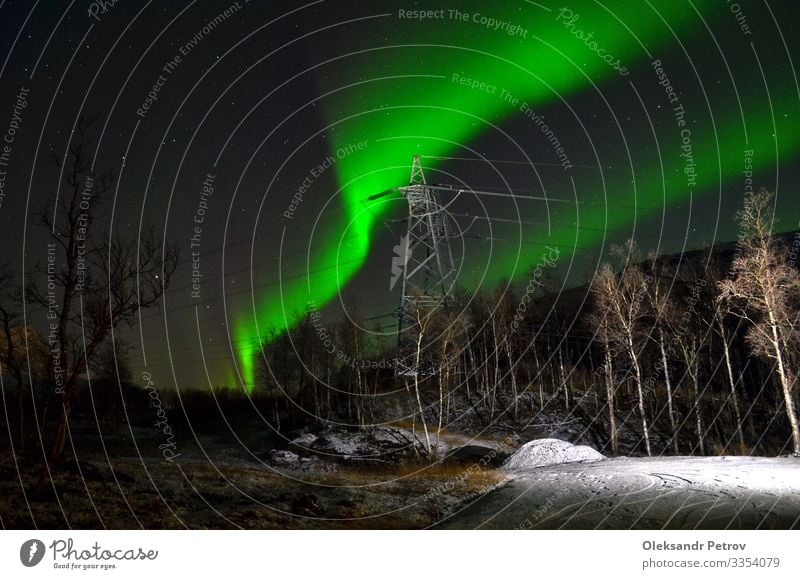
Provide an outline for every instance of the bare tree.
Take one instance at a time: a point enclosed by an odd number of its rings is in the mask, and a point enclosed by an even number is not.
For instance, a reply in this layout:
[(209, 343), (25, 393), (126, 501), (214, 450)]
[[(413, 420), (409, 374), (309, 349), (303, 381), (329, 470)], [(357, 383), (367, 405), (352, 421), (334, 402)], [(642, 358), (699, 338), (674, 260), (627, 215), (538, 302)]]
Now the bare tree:
[(45, 340), (29, 326), (23, 326), (19, 308), (22, 302), (21, 292), (15, 281), (14, 274), (7, 262), (0, 265), (0, 373), (8, 372), (16, 381), (18, 448), (22, 452), (25, 448), (26, 433), (25, 410), (26, 397), (27, 392), (33, 393), (34, 380), (43, 376), (46, 369), (49, 354)]
[(667, 409), (672, 435), (673, 452), (679, 455), (679, 446), (677, 434), (677, 419), (674, 401), (672, 378), (670, 368), (671, 348), (668, 347), (668, 337), (672, 332), (672, 324), (677, 317), (676, 308), (665, 285), (665, 266), (659, 262), (655, 253), (649, 255), (650, 272), (652, 276), (652, 281), (648, 286), (648, 293), (649, 303), (654, 319), (655, 336), (654, 340), (657, 344), (667, 398)]
[(787, 350), (797, 339), (795, 321), (798, 316), (798, 300), (800, 296), (800, 273), (788, 263), (787, 254), (772, 235), (773, 213), (772, 206), (773, 194), (763, 189), (751, 197), (737, 217), (742, 229), (739, 251), (732, 264), (732, 277), (719, 282), (720, 302), (731, 304), (731, 312), (748, 321), (750, 325), (746, 338), (751, 349), (754, 354), (774, 361), (784, 401), (784, 407), (790, 427), (794, 454), (800, 456), (800, 429), (793, 399), (793, 392), (797, 378), (797, 369), (788, 367)]
[(604, 312), (596, 312), (592, 319), (597, 328), (597, 334), (603, 346), (603, 374), (609, 418), (609, 436), (611, 444), (612, 452), (616, 456), (619, 452), (619, 438), (616, 417), (616, 399), (615, 394), (616, 388), (610, 344), (612, 341), (612, 337), (609, 331), (609, 324), (608, 315)]
[[(95, 230), (112, 181), (112, 174), (98, 174), (92, 169), (90, 130), (93, 120), (80, 117), (66, 158), (52, 157), (63, 178), (63, 186), (51, 204), (41, 206), (35, 213), (35, 222), (50, 234), (48, 263), (37, 265), (31, 273), (31, 282), (24, 297), (44, 307), (51, 327), (47, 338), (54, 353), (49, 358), (47, 375), (55, 387), (53, 391), (59, 402), (59, 420), (35, 492), (41, 492), (51, 468), (63, 452), (72, 404), (78, 395), (77, 386), (79, 377), (88, 371), (90, 361), (115, 327), (134, 324), (139, 310), (157, 306), (178, 264), (178, 246), (162, 246), (153, 227), (145, 228), (138, 240), (110, 237)], [(48, 418), (49, 397), (42, 414), (43, 427)]]
[(739, 447), (739, 451), (743, 453), (746, 449), (739, 398), (737, 390), (737, 384), (739, 381), (734, 378), (733, 367), (730, 351), (730, 342), (731, 338), (728, 333), (725, 326), (725, 318), (728, 313), (728, 308), (721, 302), (714, 312), (714, 324), (715, 330), (721, 341), (728, 383), (730, 390), (730, 397), (736, 423), (735, 434), (738, 438)]
[[(729, 390), (729, 397), (734, 414), (734, 419), (736, 423), (734, 435), (738, 438), (739, 453), (746, 453), (746, 446), (744, 435), (743, 422), (737, 385), (741, 381), (734, 377), (733, 364), (731, 353), (731, 343), (736, 332), (729, 332), (725, 322), (730, 316), (730, 304), (728, 300), (715, 299), (712, 315), (712, 326), (721, 344), (722, 353), (725, 366), (727, 383)], [(711, 267), (708, 272), (708, 276), (711, 282), (711, 286), (716, 290), (722, 277), (718, 267)], [(717, 264), (719, 257), (712, 252), (708, 261), (712, 263), (712, 258)]]
[(676, 341), (685, 368), (684, 379), (688, 380), (691, 386), (692, 395), (691, 406), (695, 416), (695, 424), (698, 442), (698, 450), (701, 455), (705, 455), (705, 431), (703, 427), (701, 397), (699, 378), (702, 343), (698, 336), (698, 331), (694, 328), (679, 336)]
[(617, 345), (626, 352), (630, 361), (638, 398), (638, 409), (641, 421), (646, 453), (651, 456), (650, 434), (645, 406), (641, 365), (639, 355), (641, 343), (641, 329), (643, 320), (646, 314), (644, 304), (647, 294), (647, 279), (637, 261), (638, 256), (635, 243), (631, 240), (622, 247), (614, 247), (614, 253), (623, 258), (622, 270), (617, 275), (609, 264), (602, 265), (596, 273), (592, 282), (592, 292), (599, 315), (607, 315), (607, 321), (601, 338)]
[(443, 426), (443, 420), (449, 419), (449, 407), (452, 377), (457, 370), (463, 348), (463, 340), (466, 333), (466, 322), (455, 307), (445, 307), (439, 316), (438, 324), (440, 331), (438, 338), (438, 359), (437, 363), (438, 371), (438, 418), (436, 443), (438, 448), (441, 438), (441, 433)]
[[(410, 391), (410, 384), (413, 384), (413, 392), (419, 412), (425, 438), (425, 453), (431, 457), (432, 446), (421, 394), (422, 384), (430, 382), (435, 372), (435, 364), (431, 357), (433, 355), (435, 338), (435, 321), (438, 305), (433, 303), (416, 293), (412, 302), (413, 306), (410, 312), (411, 319), (407, 320), (411, 324), (407, 330), (411, 336), (410, 353), (405, 360), (400, 360), (406, 389)], [(412, 426), (412, 436), (415, 428), (416, 417)]]
[(20, 360), (21, 337), (15, 327), (19, 318), (19, 313), (16, 307), (19, 302), (18, 293), (13, 286), (13, 275), (7, 263), (3, 263), (0, 267), (0, 323), (2, 323), (2, 334), (0, 334), (0, 373), (8, 372), (16, 380), (17, 403), (19, 416), (18, 421), (19, 450), (24, 450), (25, 442), (24, 383), (24, 360)]
[(519, 301), (510, 289), (510, 282), (501, 282), (495, 295), (496, 308), (494, 314), (498, 321), (498, 331), (496, 336), (499, 340), (495, 345), (495, 357), (499, 359), (499, 349), (503, 351), (508, 367), (507, 375), (511, 388), (511, 395), (514, 421), (518, 421), (519, 415), (519, 389), (516, 375), (518, 358), (515, 353), (514, 336), (511, 327), (515, 305)]

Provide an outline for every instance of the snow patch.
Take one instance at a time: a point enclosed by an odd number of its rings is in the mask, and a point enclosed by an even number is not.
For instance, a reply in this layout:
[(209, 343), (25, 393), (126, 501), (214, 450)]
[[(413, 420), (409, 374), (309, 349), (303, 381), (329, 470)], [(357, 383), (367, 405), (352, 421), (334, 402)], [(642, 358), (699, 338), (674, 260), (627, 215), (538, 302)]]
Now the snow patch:
[(293, 439), (291, 443), (299, 447), (304, 448), (308, 448), (319, 439), (314, 433), (306, 432)]
[(554, 439), (538, 439), (525, 444), (510, 456), (503, 464), (503, 468), (507, 470), (523, 469), (585, 461), (597, 461), (606, 458), (591, 447), (582, 445), (577, 446), (565, 441)]
[(313, 448), (320, 451), (338, 455), (343, 458), (347, 459), (354, 455), (360, 455), (368, 453), (366, 449), (368, 442), (362, 434), (358, 433), (329, 431), (319, 437), (314, 443)]
[(293, 466), (299, 463), (300, 457), (293, 452), (286, 450), (272, 450), (269, 454), (269, 459), (272, 464), (278, 466)]

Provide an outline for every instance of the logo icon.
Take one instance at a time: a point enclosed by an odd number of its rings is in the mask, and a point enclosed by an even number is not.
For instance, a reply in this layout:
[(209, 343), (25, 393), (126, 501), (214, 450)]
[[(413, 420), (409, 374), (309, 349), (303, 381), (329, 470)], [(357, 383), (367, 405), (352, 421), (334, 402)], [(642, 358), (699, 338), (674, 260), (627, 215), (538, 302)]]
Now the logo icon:
[(33, 567), (40, 563), (45, 554), (45, 546), (43, 542), (37, 539), (30, 539), (23, 543), (20, 549), (20, 559), (23, 565), (27, 567)]
[(408, 243), (408, 236), (402, 236), (399, 244), (393, 247), (393, 250), (395, 255), (392, 260), (391, 275), (389, 287), (389, 290), (392, 291), (408, 263), (408, 262), (411, 257), (411, 250)]

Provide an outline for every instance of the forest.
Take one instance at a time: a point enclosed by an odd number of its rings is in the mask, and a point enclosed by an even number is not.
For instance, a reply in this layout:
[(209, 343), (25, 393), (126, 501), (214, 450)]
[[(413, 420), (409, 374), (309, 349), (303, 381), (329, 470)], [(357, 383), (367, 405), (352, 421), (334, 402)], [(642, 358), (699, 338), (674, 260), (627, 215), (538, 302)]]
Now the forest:
[[(401, 350), (359, 329), (355, 320), (340, 321), (323, 330), (319, 312), (310, 312), (298, 327), (267, 342), (255, 395), (267, 399), (273, 421), (345, 420), (364, 427), (392, 417), (383, 394), (403, 385), (415, 423), (424, 438), (422, 452), (432, 453), (429, 433), (447, 427), (468, 431), (501, 428), (516, 432), (554, 411), (586, 424), (586, 436), (608, 453), (709, 455), (800, 452), (796, 406), (800, 280), (796, 261), (800, 235), (772, 236), (771, 193), (762, 191), (751, 196), (738, 218), (742, 233), (737, 241), (675, 256), (642, 255), (632, 240), (612, 248), (612, 261), (599, 267), (587, 285), (557, 292), (555, 279), (541, 281), (541, 270), (531, 270), (531, 283), (519, 288), (509, 284), (491, 293), (457, 294), (435, 309), (420, 307), (406, 338), (415, 348)], [(398, 372), (398, 365), (413, 371)]]

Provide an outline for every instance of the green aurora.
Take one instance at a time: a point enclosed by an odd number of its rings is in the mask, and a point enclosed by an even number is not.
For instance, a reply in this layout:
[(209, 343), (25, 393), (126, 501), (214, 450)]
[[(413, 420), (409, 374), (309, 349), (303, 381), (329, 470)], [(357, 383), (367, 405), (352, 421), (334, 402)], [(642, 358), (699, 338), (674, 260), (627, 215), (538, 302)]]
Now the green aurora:
[[(403, 43), (395, 45), (379, 38), (384, 29), (377, 27), (374, 39), (365, 39), (372, 50), (361, 49), (344, 60), (345, 70), (324, 104), (331, 153), (358, 142), (368, 142), (368, 147), (336, 159), (338, 219), (322, 219), (309, 248), (310, 264), (281, 264), (280, 282), (254, 295), (252, 308), (239, 311), (233, 321), (239, 377), (246, 389), (253, 389), (258, 351), (269, 336), (293, 326), (312, 301), (317, 308), (334, 299), (365, 263), (376, 226), (393, 204), (378, 201), (365, 207), (366, 197), (405, 183), (413, 154), (436, 157), (459, 156), (481, 135), (500, 129), (505, 120), (594, 89), (602, 83), (629, 83), (629, 78), (607, 62), (612, 57), (657, 84), (650, 62), (662, 52), (676, 50), (675, 34), (683, 41), (703, 32), (701, 20), (682, 2), (667, 0), (652, 3), (652, 10), (639, 3), (627, 3), (612, 13), (594, 2), (571, 2), (572, 20), (551, 2), (552, 12), (530, 5), (491, 8), (493, 19), (518, 24), (528, 31), (525, 38), (489, 29), (477, 22), (447, 18), (405, 23), (390, 18), (394, 24), (403, 24)], [(547, 211), (547, 227), (522, 231), (519, 225), (505, 233), (517, 239), (516, 251), (494, 252), (484, 271), (475, 274), (465, 271), (459, 282), (467, 287), (495, 283), (504, 278), (518, 279), (548, 244), (572, 249), (572, 253), (602, 244), (610, 232), (630, 230), (632, 224), (659, 218), (666, 206), (691, 201), (742, 174), (745, 149), (753, 150), (754, 169), (767, 167), (797, 150), (800, 135), (785, 124), (774, 124), (775, 116), (796, 118), (798, 103), (794, 87), (780, 87), (785, 91), (767, 96), (759, 76), (749, 81), (762, 89), (742, 91), (742, 110), (734, 103), (709, 103), (715, 117), (696, 109), (692, 117), (702, 123), (680, 127), (671, 115), (658, 132), (658, 149), (642, 147), (645, 137), (634, 137), (624, 154), (629, 166), (626, 171), (602, 171), (599, 158), (595, 190), (580, 189), (581, 204), (562, 212)], [(722, 2), (693, 2), (706, 19), (719, 12)], [(583, 28), (609, 56), (605, 60), (576, 33)], [(481, 82), (500, 90), (473, 88), (456, 83), (453, 75)], [(688, 129), (693, 164), (687, 176), (687, 158), (680, 155)], [(557, 163), (559, 158), (552, 150), (532, 160)], [(562, 186), (565, 198), (573, 195), (567, 175)], [(482, 10), (476, 2), (474, 9), (460, 8), (470, 18)], [(433, 169), (443, 163), (426, 159), (426, 167)], [(662, 91), (660, 105), (671, 107)]]

